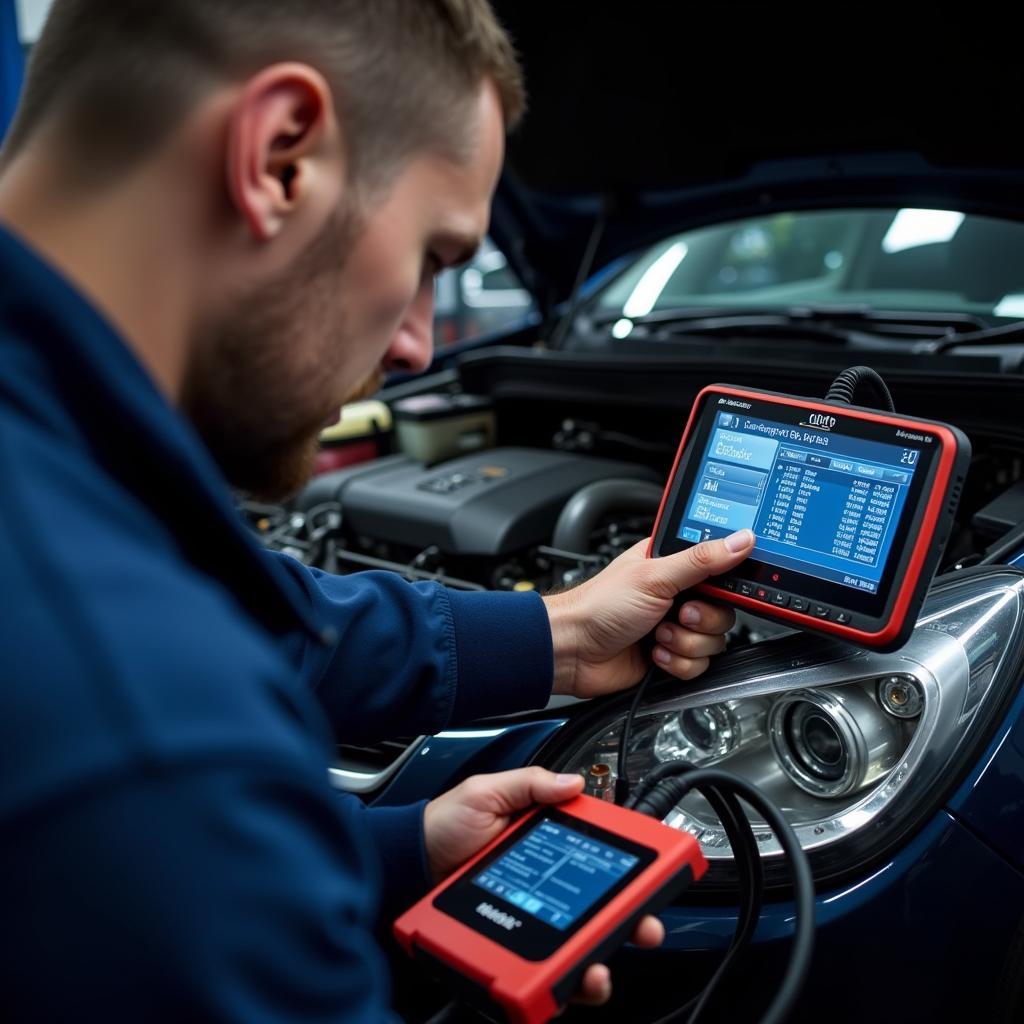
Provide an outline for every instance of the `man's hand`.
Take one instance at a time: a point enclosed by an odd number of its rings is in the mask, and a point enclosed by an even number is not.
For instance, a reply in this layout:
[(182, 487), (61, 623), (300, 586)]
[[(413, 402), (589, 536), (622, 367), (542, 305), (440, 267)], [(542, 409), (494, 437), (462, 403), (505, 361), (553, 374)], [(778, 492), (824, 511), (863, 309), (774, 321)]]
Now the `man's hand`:
[[(424, 829), (427, 857), (435, 882), (440, 881), (503, 831), (517, 811), (539, 804), (559, 803), (578, 795), (584, 786), (581, 775), (559, 775), (535, 766), (496, 774), (474, 776), (427, 804), (424, 815)], [(605, 1002), (611, 995), (610, 973), (605, 965), (592, 965), (584, 975), (576, 1001), (596, 1005)], [(664, 929), (657, 917), (647, 916), (639, 922), (633, 936), (633, 943), (650, 948), (660, 944), (664, 937)]]
[(544, 597), (551, 624), (555, 658), (554, 691), (580, 697), (594, 697), (635, 685), (649, 668), (638, 642), (657, 626), (656, 643), (652, 656), (665, 671), (681, 679), (692, 679), (707, 669), (709, 657), (724, 650), (724, 635), (736, 621), (733, 611), (695, 600), (683, 604), (678, 622), (662, 622), (677, 595), (710, 576), (726, 572), (748, 557), (755, 541), (751, 530), (742, 530), (723, 539), (705, 542), (674, 555), (649, 560), (644, 556), (648, 541), (639, 543), (608, 565), (601, 573), (572, 590)]

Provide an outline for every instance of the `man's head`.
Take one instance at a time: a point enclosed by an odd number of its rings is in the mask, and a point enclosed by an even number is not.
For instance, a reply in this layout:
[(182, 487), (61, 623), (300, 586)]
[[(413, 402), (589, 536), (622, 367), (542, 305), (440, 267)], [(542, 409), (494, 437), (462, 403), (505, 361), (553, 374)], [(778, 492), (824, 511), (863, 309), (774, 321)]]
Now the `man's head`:
[(119, 196), (148, 181), (195, 196), (168, 234), (188, 236), (193, 260), (183, 372), (168, 386), (194, 421), (234, 484), (264, 494), (293, 490), (307, 475), (319, 429), (344, 400), (384, 368), (422, 369), (430, 360), (434, 273), (471, 255), (484, 232), (503, 153), (503, 127), (519, 117), (524, 99), (513, 48), (484, 0), (128, 0), (57, 0), (30, 64), (22, 105), (3, 152), (6, 166), (45, 152), (56, 183), (84, 205), (115, 207)]

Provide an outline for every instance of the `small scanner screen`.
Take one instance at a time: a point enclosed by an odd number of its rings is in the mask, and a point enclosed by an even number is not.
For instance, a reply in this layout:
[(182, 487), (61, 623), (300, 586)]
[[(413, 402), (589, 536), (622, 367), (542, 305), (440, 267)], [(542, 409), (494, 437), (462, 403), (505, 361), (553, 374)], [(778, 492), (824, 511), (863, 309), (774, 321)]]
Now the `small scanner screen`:
[(540, 823), (473, 879), (474, 885), (557, 929), (564, 931), (603, 896), (639, 862), (637, 857), (545, 817)]

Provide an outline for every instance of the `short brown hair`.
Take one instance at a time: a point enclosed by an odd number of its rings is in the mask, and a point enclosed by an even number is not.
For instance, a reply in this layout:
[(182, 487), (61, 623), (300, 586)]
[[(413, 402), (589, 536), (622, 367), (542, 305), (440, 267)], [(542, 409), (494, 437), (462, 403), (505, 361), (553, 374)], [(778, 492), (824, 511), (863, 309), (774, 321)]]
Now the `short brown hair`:
[(495, 83), (509, 128), (519, 119), (525, 103), (522, 76), (513, 45), (486, 0), (56, 0), (31, 57), (21, 104), (3, 150), (5, 159), (16, 154), (42, 125), (50, 123), (77, 180), (108, 181), (150, 153), (203, 95), (218, 84), (238, 80), (277, 60), (300, 60), (319, 68), (332, 84), (349, 151), (352, 179), (385, 178), (412, 153), (428, 148), (455, 154), (464, 149), (467, 107), (486, 78)]

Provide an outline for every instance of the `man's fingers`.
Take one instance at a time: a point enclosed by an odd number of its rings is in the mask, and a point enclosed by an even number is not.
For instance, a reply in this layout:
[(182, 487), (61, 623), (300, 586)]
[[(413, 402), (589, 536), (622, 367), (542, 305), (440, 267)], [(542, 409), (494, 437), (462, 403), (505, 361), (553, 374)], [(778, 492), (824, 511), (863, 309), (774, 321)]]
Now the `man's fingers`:
[(638, 923), (633, 935), (632, 940), (635, 945), (645, 948), (653, 948), (661, 945), (665, 937), (665, 930), (663, 924), (656, 916), (646, 915)]
[(665, 623), (658, 627), (655, 634), (658, 645), (674, 655), (691, 659), (709, 658), (722, 652), (726, 647), (725, 637), (720, 634), (707, 635)]
[(705, 672), (709, 666), (709, 657), (692, 659), (674, 654), (662, 647), (656, 646), (653, 651), (652, 656), (656, 664), (670, 674), (681, 680), (691, 680)]
[(737, 565), (750, 554), (754, 544), (754, 534), (750, 529), (744, 529), (721, 539), (703, 542), (677, 554), (650, 560), (648, 571), (667, 598), (694, 586), (708, 577), (726, 572)]
[(496, 813), (507, 814), (539, 803), (546, 804), (562, 802), (576, 796), (583, 788), (583, 777), (578, 774), (557, 774), (537, 766), (473, 777), (470, 782), (479, 795), (479, 801), (485, 803)]
[(573, 1001), (587, 1005), (597, 1006), (607, 1002), (611, 995), (611, 977), (609, 969), (603, 964), (590, 965), (584, 974), (579, 991)]
[[(607, 1002), (611, 995), (611, 976), (608, 967), (601, 963), (588, 968), (583, 977), (579, 991), (572, 1001), (588, 1005), (600, 1005)], [(631, 939), (635, 945), (645, 948), (654, 948), (663, 942), (665, 934), (664, 927), (658, 918), (648, 914), (638, 922)]]
[(698, 600), (687, 602), (679, 609), (678, 621), (689, 630), (710, 635), (723, 635), (734, 627), (736, 619), (734, 610), (728, 607), (706, 603)]

